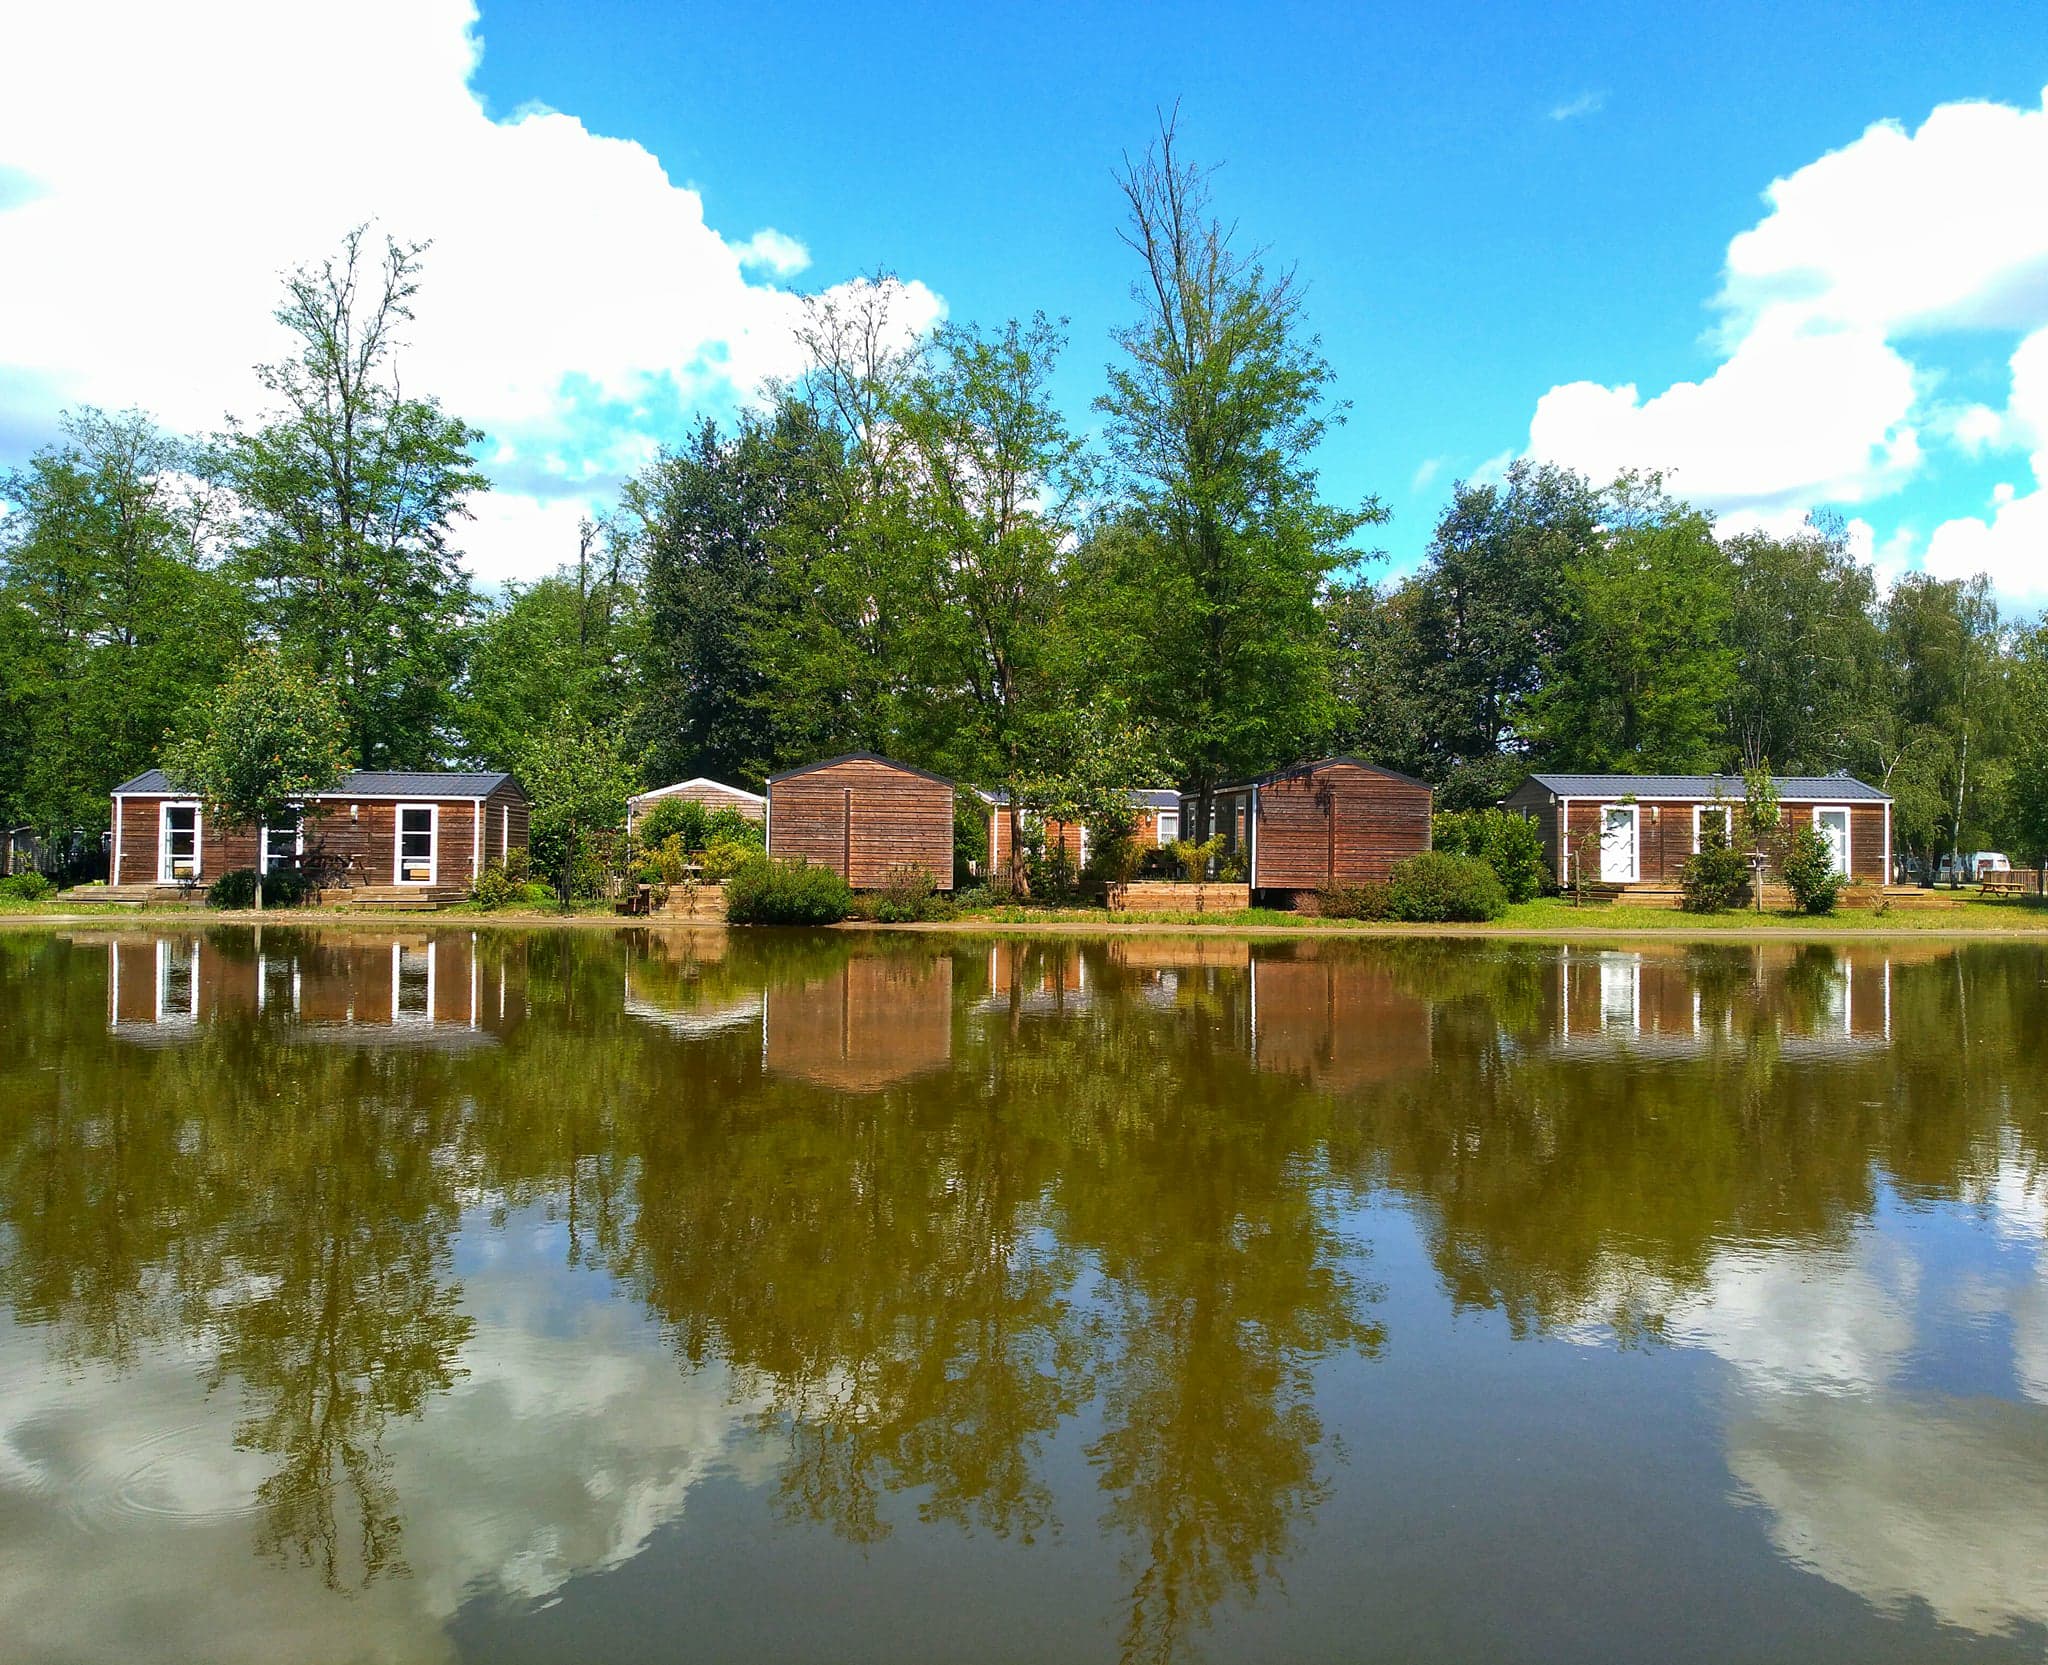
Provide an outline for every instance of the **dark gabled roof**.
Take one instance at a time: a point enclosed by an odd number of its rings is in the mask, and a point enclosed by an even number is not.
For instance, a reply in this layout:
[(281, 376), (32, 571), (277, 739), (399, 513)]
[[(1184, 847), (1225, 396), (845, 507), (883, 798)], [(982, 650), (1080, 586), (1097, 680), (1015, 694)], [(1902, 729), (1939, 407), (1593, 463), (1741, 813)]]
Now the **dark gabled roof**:
[[(1670, 799), (1712, 801), (1717, 798), (1738, 802), (1746, 793), (1741, 775), (1588, 774), (1540, 773), (1528, 777), (1556, 797)], [(1780, 801), (1799, 802), (1889, 802), (1889, 794), (1844, 774), (1840, 775), (1772, 777)]]
[(870, 752), (851, 752), (790, 769), (768, 777), (768, 785), (850, 762), (871, 762), (952, 788), (957, 784), (952, 779)]
[[(1387, 778), (1428, 789), (1428, 782), (1351, 755), (1338, 755), (1315, 760), (1309, 760), (1251, 779), (1221, 783), (1212, 788), (1212, 792), (1240, 790), (1249, 787), (1259, 787), (1335, 765), (1350, 765)], [(1192, 791), (1183, 791), (1182, 797), (1192, 796)]]
[[(315, 796), (332, 799), (354, 797), (446, 799), (486, 797), (507, 783), (518, 784), (508, 771), (351, 771), (338, 788)], [(174, 794), (178, 791), (160, 768), (152, 769), (114, 788), (113, 793), (139, 795)]]

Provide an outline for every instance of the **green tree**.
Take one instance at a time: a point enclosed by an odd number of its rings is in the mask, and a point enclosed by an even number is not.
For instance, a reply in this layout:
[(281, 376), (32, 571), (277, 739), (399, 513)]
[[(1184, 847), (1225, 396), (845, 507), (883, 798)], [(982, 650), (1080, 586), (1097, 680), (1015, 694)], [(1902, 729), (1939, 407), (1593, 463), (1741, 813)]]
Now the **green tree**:
[(1602, 495), (1604, 527), (1599, 540), (1566, 567), (1566, 636), (1552, 681), (1534, 703), (1540, 744), (1547, 759), (1559, 766), (1598, 770), (1621, 768), (1677, 772), (1705, 771), (1721, 764), (1726, 747), (1722, 720), (1738, 668), (1727, 638), (1732, 608), (1732, 568), (1716, 540), (1710, 517), (1665, 494), (1660, 476), (1626, 474)]
[(233, 582), (203, 559), (210, 500), (191, 485), (191, 448), (134, 411), (112, 416), (86, 407), (63, 418), (64, 440), (0, 482), (0, 496), (14, 506), (0, 527), (0, 717), (9, 743), (0, 746), (0, 805), (10, 822), (28, 822), (51, 834), (106, 824), (108, 784), (150, 766), (166, 732), (193, 698), (217, 682), (240, 649), (244, 609)]
[(1109, 546), (1121, 556), (1113, 600), (1126, 641), (1143, 649), (1126, 660), (1140, 713), (1174, 734), (1199, 805), (1197, 835), (1211, 817), (1211, 790), (1226, 778), (1286, 760), (1325, 737), (1332, 723), (1330, 641), (1318, 604), (1327, 581), (1353, 554), (1348, 540), (1385, 514), (1375, 500), (1351, 511), (1324, 503), (1312, 457), (1342, 409), (1328, 404), (1331, 373), (1303, 319), (1301, 289), (1292, 272), (1270, 273), (1261, 258), (1234, 249), (1232, 227), (1212, 213), (1207, 171), (1181, 158), (1170, 119), (1142, 159), (1127, 162), (1119, 181), (1128, 215), (1120, 234), (1142, 266), (1132, 292), (1140, 316), (1117, 335), (1122, 354), (1097, 405), (1130, 501), (1129, 534)]
[(616, 729), (588, 726), (566, 718), (536, 735), (518, 755), (516, 770), (531, 799), (530, 838), (534, 865), (551, 878), (565, 902), (573, 896), (594, 894), (601, 888), (605, 867), (623, 844), (626, 801), (636, 787), (635, 774), (620, 747)]
[(416, 767), (435, 760), (472, 598), (452, 536), (470, 495), (486, 488), (471, 451), (482, 435), (429, 400), (404, 395), (397, 369), (402, 327), (411, 319), (425, 245), (387, 240), (380, 260), (360, 226), (345, 236), (340, 253), (290, 273), (277, 319), (297, 338), (296, 355), (259, 371), (279, 409), (258, 428), (234, 426), (215, 444), (215, 471), (243, 509), (239, 564), (270, 630), (337, 687), (357, 763), (365, 767)]
[(2014, 642), (2011, 659), (2009, 732), (2012, 736), (2011, 818), (2017, 849), (2034, 862), (2048, 859), (2048, 623), (2038, 623)]
[[(299, 816), (306, 801), (339, 785), (347, 769), (342, 714), (330, 688), (285, 663), (273, 649), (258, 649), (195, 709), (192, 726), (166, 749), (163, 767), (173, 783), (200, 796), (209, 814), (225, 827), (251, 830)], [(255, 886), (255, 906), (263, 908), (263, 886)]]

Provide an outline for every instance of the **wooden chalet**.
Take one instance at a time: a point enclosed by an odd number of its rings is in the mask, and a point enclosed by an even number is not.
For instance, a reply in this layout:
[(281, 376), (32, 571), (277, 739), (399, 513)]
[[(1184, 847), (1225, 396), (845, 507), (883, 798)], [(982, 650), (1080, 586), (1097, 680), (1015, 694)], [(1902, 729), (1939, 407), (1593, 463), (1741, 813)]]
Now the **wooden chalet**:
[[(1387, 879), (1395, 863), (1430, 848), (1434, 792), (1424, 781), (1350, 757), (1333, 757), (1216, 788), (1212, 794), (1212, 827), (1224, 837), (1226, 855), (1247, 850), (1249, 885), (1267, 903), (1292, 906), (1328, 885)], [(1183, 828), (1198, 828), (1201, 802), (1193, 792), (1181, 793), (1178, 817)]]
[(756, 823), (764, 822), (768, 802), (765, 796), (704, 777), (697, 777), (640, 793), (627, 800), (627, 830), (663, 800), (671, 798), (701, 804), (706, 811), (729, 809)]
[(308, 798), (300, 815), (283, 824), (241, 828), (222, 827), (197, 798), (175, 788), (160, 769), (153, 769), (113, 789), (108, 900), (182, 899), (233, 870), (294, 868), (308, 874), (324, 901), (375, 901), (429, 904), (463, 899), (482, 868), (528, 847), (529, 805), (523, 787), (507, 772), (354, 771), (337, 789)]
[[(1180, 836), (1180, 794), (1173, 789), (1128, 789), (1126, 796), (1135, 813), (1133, 837), (1140, 847), (1164, 848)], [(980, 794), (989, 805), (988, 858), (987, 867), (990, 877), (1007, 873), (1010, 859), (1010, 824), (1008, 792), (1000, 790)], [(1077, 872), (1086, 865), (1090, 852), (1087, 827), (1053, 820), (1045, 823), (1044, 832), (1049, 849), (1056, 843), (1072, 858)], [(1031, 812), (1025, 811), (1025, 820), (1031, 820)]]
[[(1534, 774), (1501, 805), (1533, 816), (1542, 832), (1546, 858), (1561, 887), (1579, 880), (1618, 892), (1677, 893), (1685, 863), (1699, 849), (1702, 831), (1715, 824), (1731, 830), (1746, 798), (1743, 779), (1732, 775)], [(1892, 800), (1879, 789), (1846, 776), (1773, 778), (1783, 822), (1815, 826), (1835, 852), (1838, 869), (1855, 885), (1885, 886), (1892, 870)]]
[(952, 889), (955, 787), (948, 779), (869, 753), (854, 753), (776, 774), (768, 780), (766, 849), (773, 859), (801, 859), (839, 872), (854, 889), (880, 889), (894, 871), (911, 866), (926, 869), (938, 890)]

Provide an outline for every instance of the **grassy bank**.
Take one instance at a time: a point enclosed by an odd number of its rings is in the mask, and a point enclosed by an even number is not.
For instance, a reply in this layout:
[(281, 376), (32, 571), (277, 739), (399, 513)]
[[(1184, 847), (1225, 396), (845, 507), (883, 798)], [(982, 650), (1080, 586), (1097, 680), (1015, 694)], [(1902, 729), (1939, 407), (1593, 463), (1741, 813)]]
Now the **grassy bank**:
[[(1254, 909), (1217, 913), (1112, 913), (1103, 908), (1008, 906), (915, 925), (885, 925), (850, 920), (842, 929), (959, 933), (1216, 933), (1351, 936), (1611, 937), (1617, 934), (1709, 938), (1796, 935), (1811, 938), (1935, 935), (1977, 937), (2048, 936), (2048, 906), (2037, 901), (1968, 899), (1953, 907), (1842, 911), (1830, 916), (1742, 912), (1703, 916), (1668, 909), (1618, 904), (1575, 905), (1560, 897), (1513, 905), (1501, 919), (1481, 926), (1329, 921), (1280, 910)], [(466, 904), (431, 912), (339, 908), (247, 910), (175, 909), (147, 910), (111, 904), (80, 904), (59, 896), (35, 903), (0, 901), (0, 925), (126, 928), (200, 928), (226, 924), (414, 931), (466, 927), (700, 930), (724, 928), (701, 919), (620, 917), (604, 903), (579, 904), (575, 909), (482, 909)]]

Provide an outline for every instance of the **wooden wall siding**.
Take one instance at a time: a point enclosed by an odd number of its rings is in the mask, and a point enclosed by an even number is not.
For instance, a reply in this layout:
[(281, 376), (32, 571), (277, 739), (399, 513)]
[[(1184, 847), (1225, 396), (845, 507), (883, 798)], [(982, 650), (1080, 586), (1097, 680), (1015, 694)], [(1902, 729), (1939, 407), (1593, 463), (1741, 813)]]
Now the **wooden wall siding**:
[(1432, 797), (1429, 787), (1344, 763), (1261, 785), (1254, 838), (1257, 860), (1256, 882), (1261, 890), (1315, 890), (1326, 884), (1386, 879), (1396, 862), (1430, 848)]
[(1431, 1015), (1426, 1002), (1401, 991), (1386, 972), (1345, 959), (1261, 954), (1253, 962), (1256, 1064), (1259, 1069), (1287, 1074), (1326, 1091), (1345, 1091), (1428, 1071), (1432, 1057)]
[(840, 1091), (870, 1092), (948, 1064), (952, 1055), (952, 959), (919, 960), (889, 956), (857, 956), (824, 980), (776, 985), (765, 996), (764, 1064), (769, 1073), (794, 1077)]
[[(994, 806), (991, 822), (989, 870), (998, 874), (1006, 871), (1009, 859), (1009, 819), (1007, 806)], [(1055, 821), (1047, 824), (1048, 844), (1055, 838), (1079, 866), (1082, 859), (1082, 829), (1080, 825)], [(1132, 837), (1141, 849), (1155, 848), (1158, 842), (1158, 814), (1150, 807), (1138, 810)]]
[(894, 868), (924, 867), (940, 890), (952, 889), (954, 788), (915, 773), (873, 760), (851, 760), (776, 782), (770, 785), (769, 853), (778, 860), (799, 858), (838, 871), (856, 889), (878, 889)]
[[(1637, 885), (1669, 890), (1682, 882), (1684, 865), (1691, 856), (1695, 807), (1711, 807), (1712, 799), (1638, 803), (1639, 849)], [(1855, 883), (1887, 884), (1884, 804), (1851, 803), (1850, 877)], [(1618, 800), (1573, 799), (1569, 805), (1568, 837), (1574, 842), (1570, 857), (1575, 863), (1583, 852), (1588, 864), (1587, 882), (1596, 884), (1601, 811)], [(1811, 825), (1816, 801), (1781, 802), (1780, 817), (1785, 825)], [(1546, 847), (1560, 884), (1570, 883), (1552, 830), (1546, 832)], [(1738, 804), (1725, 804), (1732, 811), (1740, 811)]]
[[(324, 800), (306, 820), (303, 842), (308, 863), (327, 862), (340, 876), (337, 882), (350, 887), (387, 886), (394, 883), (398, 800)], [(120, 800), (120, 869), (112, 883), (151, 884), (158, 882), (159, 797), (125, 797)], [(473, 882), (476, 829), (474, 799), (439, 800), (437, 866), (433, 889), (466, 888)], [(201, 815), (201, 884), (208, 884), (226, 871), (256, 866), (259, 840), (255, 830), (223, 830), (215, 817)], [(509, 812), (512, 849), (527, 848), (529, 811), (523, 795), (507, 787), (485, 801), (485, 828), (492, 838), (492, 853), (500, 858), (501, 809)], [(351, 801), (359, 812), (351, 818)]]
[(502, 862), (508, 851), (521, 852), (529, 850), (530, 806), (525, 794), (508, 781), (485, 799), (485, 863)]

